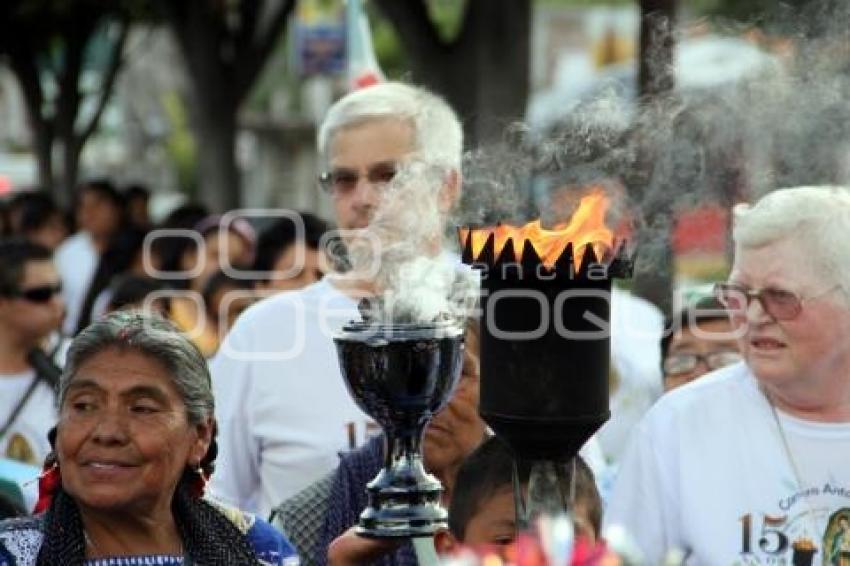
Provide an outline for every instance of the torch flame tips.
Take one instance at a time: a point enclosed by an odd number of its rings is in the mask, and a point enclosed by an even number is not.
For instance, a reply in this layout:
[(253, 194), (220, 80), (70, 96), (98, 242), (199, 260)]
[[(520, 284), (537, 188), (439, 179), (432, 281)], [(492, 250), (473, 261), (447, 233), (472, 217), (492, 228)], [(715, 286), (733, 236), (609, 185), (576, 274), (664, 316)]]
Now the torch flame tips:
[(604, 224), (609, 200), (601, 191), (595, 191), (583, 197), (571, 219), (567, 222), (556, 225), (552, 230), (544, 229), (539, 218), (520, 227), (504, 224), (481, 228), (459, 228), (459, 236), (463, 244), (463, 261), (467, 263), (480, 263), (489, 265), (518, 262), (527, 268), (534, 268), (542, 263), (549, 271), (575, 272), (584, 273), (591, 264), (602, 262), (609, 264), (618, 263), (620, 271), (631, 273), (624, 262), (630, 262), (621, 244), (614, 237), (613, 231)]

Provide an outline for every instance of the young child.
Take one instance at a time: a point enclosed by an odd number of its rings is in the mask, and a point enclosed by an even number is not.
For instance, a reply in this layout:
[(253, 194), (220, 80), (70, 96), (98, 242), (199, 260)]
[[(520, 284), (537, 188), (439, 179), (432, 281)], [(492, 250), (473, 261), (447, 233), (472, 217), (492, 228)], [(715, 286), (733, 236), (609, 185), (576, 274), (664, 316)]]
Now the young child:
[[(430, 555), (435, 548), (438, 554), (445, 556), (453, 554), (462, 546), (508, 545), (516, 539), (517, 533), (513, 494), (513, 457), (507, 446), (496, 437), (490, 437), (465, 458), (458, 470), (449, 508), (449, 530), (439, 531), (434, 538), (434, 548), (424, 554)], [(589, 545), (595, 544), (600, 532), (602, 510), (601, 501), (591, 470), (581, 458), (577, 455), (575, 493), (572, 512), (577, 537), (583, 537)], [(358, 536), (351, 529), (333, 543), (328, 555), (329, 566), (345, 566), (368, 563), (394, 552), (403, 541), (397, 540), (366, 539)], [(529, 469), (520, 469), (520, 481), (524, 490), (528, 489)]]
[[(491, 437), (465, 459), (458, 472), (449, 510), (449, 530), (439, 532), (435, 537), (435, 547), (440, 554), (451, 554), (458, 546), (505, 545), (515, 541), (517, 531), (513, 487), (513, 457), (507, 445), (496, 437)], [(576, 456), (575, 499), (572, 506), (572, 511), (577, 537), (585, 537), (590, 543), (595, 542), (599, 535), (602, 511), (601, 501), (591, 470), (580, 456)], [(529, 469), (519, 469), (522, 488), (527, 489)]]

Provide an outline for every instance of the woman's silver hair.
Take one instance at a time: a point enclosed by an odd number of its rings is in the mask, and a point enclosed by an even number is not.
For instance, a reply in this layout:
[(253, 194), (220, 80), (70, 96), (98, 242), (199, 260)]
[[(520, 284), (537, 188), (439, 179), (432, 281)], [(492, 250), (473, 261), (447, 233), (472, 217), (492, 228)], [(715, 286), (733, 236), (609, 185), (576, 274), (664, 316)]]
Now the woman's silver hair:
[(386, 82), (361, 89), (348, 94), (331, 106), (318, 132), (317, 146), (323, 162), (327, 162), (333, 137), (339, 130), (373, 120), (394, 119), (408, 122), (412, 125), (414, 133), (414, 150), (419, 153), (418, 157), (427, 163), (452, 170), (460, 171), (463, 147), (463, 136), (461, 124), (456, 114), (443, 99), (425, 89), (397, 82)]
[(815, 266), (832, 284), (841, 285), (846, 299), (850, 299), (850, 246), (846, 246), (846, 237), (850, 224), (850, 188), (837, 186), (811, 186), (781, 189), (769, 193), (754, 204), (739, 204), (733, 208), (733, 237), (736, 249), (756, 248), (789, 238), (801, 244), (809, 261), (813, 261)]
[(210, 375), (205, 358), (193, 343), (171, 323), (159, 316), (138, 311), (117, 311), (83, 329), (74, 339), (67, 354), (65, 367), (60, 379), (58, 401), (60, 408), (64, 401), (68, 387), (81, 365), (98, 353), (111, 349), (136, 351), (157, 361), (166, 368), (186, 407), (189, 423), (196, 424), (214, 415), (214, 402)]

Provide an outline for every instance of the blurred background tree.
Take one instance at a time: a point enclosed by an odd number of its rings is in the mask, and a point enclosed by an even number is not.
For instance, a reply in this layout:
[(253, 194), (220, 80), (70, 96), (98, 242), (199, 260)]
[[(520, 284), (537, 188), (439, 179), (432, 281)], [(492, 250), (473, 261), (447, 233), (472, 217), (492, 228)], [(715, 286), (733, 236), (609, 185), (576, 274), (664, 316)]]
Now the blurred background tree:
[(197, 145), (194, 138), (191, 134), (186, 106), (177, 92), (170, 92), (163, 95), (163, 103), (169, 123), (169, 132), (165, 144), (165, 149), (169, 158), (175, 166), (178, 185), (190, 200), (197, 200), (200, 193), (198, 185), (197, 162)]
[(380, 12), (393, 26), (409, 61), (411, 79), (443, 95), (463, 119), (466, 137), (471, 147), (500, 140), (506, 125), (523, 118), (529, 90), (529, 77), (532, 0), (409, 0), (401, 3), (396, 0), (374, 0)]
[[(37, 164), (37, 183), (52, 192), (59, 202), (67, 204), (77, 183), (80, 155), (85, 144), (94, 132), (110, 97), (123, 60), (123, 52), (131, 19), (141, 11), (141, 2), (92, 0), (4, 0), (0, 5), (0, 57), (4, 57), (20, 85), (32, 134), (33, 150)], [(56, 167), (53, 156), (59, 156), (60, 168)]]
[(659, 148), (670, 148), (670, 143), (656, 144), (659, 125), (668, 124), (673, 113), (675, 80), (674, 67), (675, 33), (679, 0), (639, 0), (640, 16), (638, 63), (638, 103), (643, 109), (641, 121), (633, 126), (638, 148), (638, 158), (634, 171), (626, 183), (635, 201), (643, 204), (642, 229), (646, 232), (638, 236), (640, 240), (661, 241), (654, 253), (658, 256), (650, 268), (639, 273), (634, 282), (633, 291), (656, 305), (667, 315), (672, 311), (674, 267), (672, 247), (673, 201), (665, 195), (674, 195), (676, 187), (659, 190), (654, 184), (675, 181), (668, 170), (655, 170), (662, 160), (658, 154)]
[(240, 207), (241, 185), (235, 150), (238, 111), (250, 92), (284, 29), (295, 5), (295, 0), (239, 0), (228, 2), (215, 2), (208, 0), (155, 0), (173, 33), (185, 61), (191, 96), (190, 113), (197, 140), (203, 140), (197, 146), (199, 182), (203, 189), (199, 197), (214, 210), (225, 210)]

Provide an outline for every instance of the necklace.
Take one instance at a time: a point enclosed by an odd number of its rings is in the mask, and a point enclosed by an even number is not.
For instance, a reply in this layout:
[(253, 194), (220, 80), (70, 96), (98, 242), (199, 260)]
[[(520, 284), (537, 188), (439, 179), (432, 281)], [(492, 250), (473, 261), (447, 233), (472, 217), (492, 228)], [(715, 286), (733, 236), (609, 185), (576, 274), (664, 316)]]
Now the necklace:
[[(772, 398), (764, 388), (760, 386), (759, 388), (764, 396), (770, 408), (771, 412), (783, 449), (785, 457), (791, 468), (797, 487), (799, 493), (803, 493), (803, 488), (802, 475), (795, 459), (779, 416), (778, 411)], [(808, 526), (811, 530), (812, 536), (815, 536), (818, 531), (815, 524), (815, 513), (807, 497), (800, 496), (800, 500), (806, 508), (808, 519)]]

